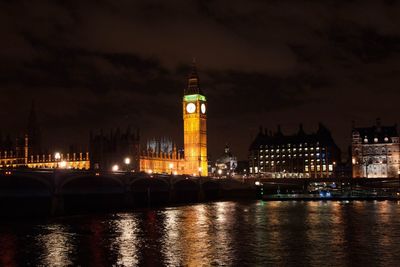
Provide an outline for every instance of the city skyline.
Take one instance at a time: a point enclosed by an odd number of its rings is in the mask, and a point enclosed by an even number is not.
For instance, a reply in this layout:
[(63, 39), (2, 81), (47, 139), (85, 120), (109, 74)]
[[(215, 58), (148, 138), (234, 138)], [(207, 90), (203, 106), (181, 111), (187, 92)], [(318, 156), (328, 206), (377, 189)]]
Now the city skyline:
[[(153, 2), (115, 3), (107, 1), (77, 4), (53, 2), (30, 3), (17, 1), (1, 3), (1, 11), (5, 26), (0, 30), (4, 40), (0, 45), (0, 60), (1, 64), (0, 87), (5, 97), (0, 98), (0, 113), (5, 131), (15, 135), (24, 129), (32, 98), (37, 104), (38, 118), (44, 131), (46, 146), (77, 144), (86, 145), (90, 130), (132, 126), (141, 129), (144, 140), (159, 136), (168, 136), (175, 140), (182, 140), (181, 104), (176, 100), (182, 96), (191, 60), (196, 57), (202, 84), (209, 101), (209, 156), (216, 158), (227, 142), (240, 159), (247, 159), (248, 145), (257, 133), (260, 125), (273, 130), (279, 123), (284, 133), (295, 133), (299, 123), (303, 123), (306, 132), (315, 131), (318, 121), (325, 124), (342, 150), (346, 151), (351, 142), (351, 121), (356, 121), (357, 126), (370, 125), (379, 116), (386, 125), (398, 122), (397, 101), (399, 32), (396, 28), (398, 4), (390, 1), (362, 1), (300, 4), (288, 1), (262, 3), (256, 2), (243, 3), (237, 2), (227, 6), (221, 1), (203, 3), (187, 2), (168, 4)], [(381, 10), (388, 15), (377, 14), (374, 10)]]

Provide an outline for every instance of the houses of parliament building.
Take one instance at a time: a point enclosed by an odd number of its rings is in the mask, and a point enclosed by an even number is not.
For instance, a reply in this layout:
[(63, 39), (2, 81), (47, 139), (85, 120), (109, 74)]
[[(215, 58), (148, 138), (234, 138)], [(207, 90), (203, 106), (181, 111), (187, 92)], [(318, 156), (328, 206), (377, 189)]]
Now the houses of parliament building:
[[(102, 169), (109, 170), (113, 168), (118, 169), (128, 168), (132, 170), (150, 173), (183, 174), (204, 176), (208, 176), (207, 145), (207, 101), (205, 96), (200, 89), (198, 73), (194, 62), (189, 76), (187, 88), (184, 91), (182, 102), (182, 107), (184, 142), (184, 146), (183, 150), (178, 148), (173, 142), (167, 139), (159, 140), (152, 140), (148, 142), (144, 149), (141, 148), (139, 132), (133, 133), (128, 129), (122, 133), (119, 129), (108, 134), (101, 133), (95, 135), (91, 134), (90, 141), (91, 166), (95, 169)], [(130, 160), (124, 163), (124, 158)]]
[(89, 152), (77, 152), (63, 153), (59, 152), (49, 153), (42, 148), (41, 136), (41, 132), (37, 122), (36, 114), (34, 104), (32, 103), (28, 121), (28, 125), (23, 135), (18, 137), (13, 141), (8, 134), (5, 139), (0, 135), (0, 169), (30, 168), (51, 169), (57, 168), (74, 169), (89, 169), (90, 165)]
[(102, 131), (96, 134), (90, 133), (89, 146), (89, 151), (64, 153), (59, 152), (45, 153), (41, 145), (41, 134), (37, 123), (35, 110), (33, 104), (30, 112), (28, 126), (24, 135), (17, 138), (14, 143), (8, 135), (5, 139), (0, 136), (0, 169), (29, 168), (36, 168), (51, 169), (55, 168), (70, 169), (91, 169), (109, 171), (123, 170), (128, 167), (130, 171), (153, 173), (182, 174), (208, 176), (207, 147), (207, 101), (199, 86), (199, 79), (196, 67), (193, 63), (182, 101), (182, 107), (184, 142), (184, 148), (179, 150), (172, 141), (166, 139), (158, 141), (153, 139), (142, 149), (140, 145), (139, 131), (133, 131), (129, 128), (123, 132), (119, 129), (106, 134)]

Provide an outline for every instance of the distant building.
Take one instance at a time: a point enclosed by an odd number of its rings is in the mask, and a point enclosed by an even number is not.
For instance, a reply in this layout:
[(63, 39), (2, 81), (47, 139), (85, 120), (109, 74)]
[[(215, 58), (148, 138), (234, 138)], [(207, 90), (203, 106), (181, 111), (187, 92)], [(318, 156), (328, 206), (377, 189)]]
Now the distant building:
[(45, 153), (41, 145), (41, 135), (36, 116), (34, 105), (33, 102), (29, 116), (28, 125), (25, 134), (15, 139), (15, 144), (8, 134), (5, 140), (0, 135), (0, 169), (29, 168), (52, 168), (75, 169), (89, 169), (90, 165), (89, 152), (76, 152), (72, 151), (69, 153), (53, 152), (55, 153)]
[(377, 119), (375, 126), (360, 128), (353, 127), (352, 132), (352, 172), (353, 178), (366, 177), (364, 178), (396, 177), (399, 175), (400, 151), (399, 136), (397, 130), (397, 125), (389, 126), (382, 126), (380, 119)]
[(224, 151), (223, 155), (222, 155), (216, 160), (215, 167), (215, 173), (218, 175), (232, 175), (235, 171), (237, 167), (238, 161), (237, 163), (237, 158), (232, 154), (228, 145), (226, 145)]
[[(90, 133), (89, 148), (91, 159), (91, 168), (111, 171), (113, 167), (118, 166), (118, 170), (139, 170), (140, 150), (140, 143), (139, 130), (132, 132), (129, 126), (124, 133), (119, 128), (112, 130), (106, 135), (101, 129), (100, 133), (93, 134), (93, 132)], [(128, 162), (124, 162), (126, 158), (129, 158)]]
[(278, 131), (274, 133), (263, 131), (260, 127), (260, 131), (250, 146), (249, 151), (249, 174), (275, 178), (291, 177), (296, 178), (314, 178), (333, 177), (336, 165), (340, 160), (340, 150), (334, 141), (329, 130), (320, 123), (316, 133), (306, 134), (301, 124), (297, 134), (291, 135), (284, 135), (278, 125)]

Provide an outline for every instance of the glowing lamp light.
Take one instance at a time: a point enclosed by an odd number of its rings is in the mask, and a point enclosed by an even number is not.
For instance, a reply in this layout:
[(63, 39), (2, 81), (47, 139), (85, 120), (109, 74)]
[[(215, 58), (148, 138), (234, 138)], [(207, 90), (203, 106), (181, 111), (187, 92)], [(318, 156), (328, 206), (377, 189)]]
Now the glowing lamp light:
[(112, 170), (113, 172), (117, 172), (119, 170), (119, 166), (116, 164), (112, 166)]
[(54, 155), (54, 157), (56, 160), (60, 160), (61, 158), (61, 154), (58, 152), (57, 151)]
[(174, 171), (173, 174), (174, 175), (176, 176), (178, 174), (177, 171)]
[(169, 169), (173, 169), (173, 163), (169, 163)]
[(127, 156), (124, 160), (124, 162), (127, 166), (128, 165), (131, 163), (131, 159), (128, 157)]
[(222, 170), (220, 168), (218, 171), (219, 176), (220, 175), (222, 174)]
[(59, 165), (60, 168), (66, 168), (67, 166), (67, 162), (65, 161), (61, 161)]
[(148, 169), (148, 173), (151, 174), (153, 173), (153, 170), (150, 169), (149, 171)]

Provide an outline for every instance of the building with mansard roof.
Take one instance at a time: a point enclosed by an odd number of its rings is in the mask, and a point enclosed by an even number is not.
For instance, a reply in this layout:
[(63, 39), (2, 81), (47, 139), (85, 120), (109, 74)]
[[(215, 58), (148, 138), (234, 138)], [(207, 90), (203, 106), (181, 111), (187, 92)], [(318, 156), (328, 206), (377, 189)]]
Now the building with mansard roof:
[(284, 135), (281, 130), (280, 125), (275, 133), (269, 132), (261, 128), (258, 134), (249, 147), (249, 171), (250, 175), (262, 176), (273, 178), (314, 178), (333, 177), (334, 175), (336, 164), (340, 162), (340, 150), (333, 139), (330, 132), (325, 126), (320, 123), (317, 132), (308, 134), (303, 129), (301, 123), (297, 133), (292, 135)]
[(379, 178), (398, 177), (400, 169), (400, 149), (399, 136), (397, 130), (397, 125), (387, 126), (381, 125), (381, 119), (376, 119), (376, 125), (368, 127), (355, 127), (353, 124), (352, 135), (352, 174), (353, 178)]

